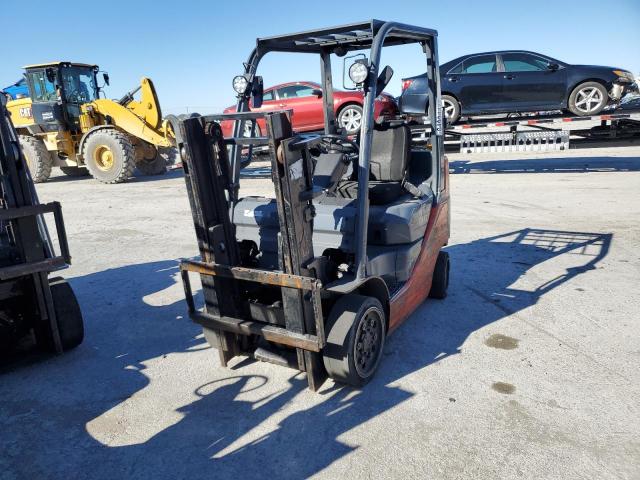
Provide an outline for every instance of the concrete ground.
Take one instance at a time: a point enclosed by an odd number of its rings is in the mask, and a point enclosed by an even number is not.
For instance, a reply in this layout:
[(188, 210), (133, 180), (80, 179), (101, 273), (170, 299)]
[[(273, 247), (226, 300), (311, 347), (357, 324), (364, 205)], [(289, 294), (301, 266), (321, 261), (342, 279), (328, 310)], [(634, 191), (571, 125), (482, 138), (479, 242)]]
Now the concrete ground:
[[(360, 392), (328, 382), (318, 394), (307, 390), (304, 376), (285, 368), (241, 359), (224, 370), (196, 327), (187, 319), (176, 259), (198, 254), (190, 211), (180, 171), (158, 178), (138, 178), (124, 185), (101, 185), (90, 179), (56, 178), (37, 187), (42, 200), (62, 201), (74, 264), (66, 273), (79, 297), (86, 324), (86, 341), (75, 350), (58, 357), (28, 355), (8, 360), (0, 369), (0, 479), (47, 478), (155, 478), (436, 478), (640, 479), (640, 343), (637, 324), (640, 299), (640, 148), (574, 151), (517, 158), (451, 155), (452, 235), (449, 251), (453, 262), (449, 297), (443, 301), (427, 301), (386, 343), (383, 361), (375, 379)], [(264, 170), (257, 166), (248, 169), (252, 191), (265, 187)]]

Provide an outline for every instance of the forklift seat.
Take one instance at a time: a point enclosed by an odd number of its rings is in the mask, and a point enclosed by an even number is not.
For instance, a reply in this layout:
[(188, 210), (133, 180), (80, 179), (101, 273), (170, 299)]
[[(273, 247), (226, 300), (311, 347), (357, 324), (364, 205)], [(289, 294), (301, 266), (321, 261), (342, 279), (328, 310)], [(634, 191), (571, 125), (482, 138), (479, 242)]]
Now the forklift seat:
[[(408, 167), (411, 138), (408, 125), (384, 123), (375, 127), (372, 138), (369, 187), (369, 200), (372, 205), (383, 205), (391, 203), (406, 193), (402, 183), (405, 179)], [(353, 178), (339, 182), (336, 192), (341, 198), (356, 198), (358, 193), (358, 185), (357, 178)]]

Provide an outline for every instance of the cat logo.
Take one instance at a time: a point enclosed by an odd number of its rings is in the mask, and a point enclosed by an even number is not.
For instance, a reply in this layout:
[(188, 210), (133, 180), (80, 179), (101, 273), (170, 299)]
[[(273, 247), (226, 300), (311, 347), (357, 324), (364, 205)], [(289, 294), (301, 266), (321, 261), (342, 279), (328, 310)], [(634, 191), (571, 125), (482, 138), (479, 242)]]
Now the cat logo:
[(31, 107), (23, 107), (19, 109), (19, 113), (20, 117), (25, 118), (31, 118), (32, 116), (32, 112)]

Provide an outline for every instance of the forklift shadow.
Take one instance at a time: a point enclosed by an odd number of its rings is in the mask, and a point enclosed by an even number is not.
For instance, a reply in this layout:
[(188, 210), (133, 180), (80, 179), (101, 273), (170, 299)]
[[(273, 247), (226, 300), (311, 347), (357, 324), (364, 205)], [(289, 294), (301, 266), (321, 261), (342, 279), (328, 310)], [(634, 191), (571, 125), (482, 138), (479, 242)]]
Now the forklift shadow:
[(284, 471), (291, 478), (304, 478), (314, 475), (359, 448), (340, 439), (367, 422), (375, 431), (375, 419), (414, 397), (421, 387), (419, 378), (426, 367), (460, 353), (463, 345), (472, 333), (535, 304), (547, 293), (595, 269), (608, 253), (612, 239), (612, 234), (575, 232), (529, 228), (447, 247), (452, 259), (452, 280), (449, 297), (443, 302), (429, 301), (421, 307), (388, 339), (382, 364), (375, 378), (362, 391), (329, 383), (317, 394), (307, 391), (305, 376), (292, 371), (287, 379), (269, 379), (246, 370), (270, 371), (268, 367), (239, 362), (228, 376), (201, 386), (194, 392), (198, 399), (178, 411), (182, 420), (156, 434), (143, 444), (119, 447), (120, 453), (131, 459), (142, 457), (157, 458), (179, 451), (180, 461), (164, 464), (162, 474), (169, 478), (183, 478), (195, 472), (214, 471), (219, 478), (281, 478)]
[(465, 160), (457, 160), (449, 162), (450, 173), (455, 174), (482, 173), (576, 173), (599, 172), (631, 172), (640, 171), (640, 157), (623, 157), (602, 156), (598, 157), (568, 157), (546, 158), (522, 158), (510, 160), (485, 160), (479, 159), (471, 161)]

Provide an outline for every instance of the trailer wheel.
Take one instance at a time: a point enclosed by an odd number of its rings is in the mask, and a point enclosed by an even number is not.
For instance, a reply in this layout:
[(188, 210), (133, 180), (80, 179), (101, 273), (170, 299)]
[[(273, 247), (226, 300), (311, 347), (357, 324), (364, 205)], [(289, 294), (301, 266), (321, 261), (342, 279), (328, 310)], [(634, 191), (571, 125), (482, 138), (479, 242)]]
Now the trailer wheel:
[(132, 176), (135, 168), (135, 151), (127, 135), (113, 128), (97, 130), (89, 134), (84, 144), (83, 153), (84, 161), (92, 176), (99, 181), (107, 184), (122, 183)]
[(158, 149), (155, 149), (155, 156), (151, 159), (143, 159), (139, 161), (135, 164), (136, 168), (144, 175), (158, 175), (166, 173), (167, 169), (167, 162), (165, 157), (161, 155)]
[(73, 177), (82, 177), (90, 175), (89, 169), (83, 167), (67, 166), (61, 166), (60, 168), (63, 173), (68, 176)]
[(448, 252), (440, 251), (437, 258), (432, 279), (431, 289), (429, 293), (429, 297), (438, 299), (442, 299), (446, 298), (449, 281), (450, 261)]
[(41, 139), (27, 135), (20, 135), (19, 139), (28, 168), (34, 183), (40, 183), (46, 181), (50, 176), (53, 163), (53, 158)]
[(376, 298), (352, 294), (348, 294), (341, 297), (332, 308), (326, 325), (327, 339), (327, 344), (323, 350), (323, 362), (329, 376), (336, 381), (359, 387), (367, 383), (373, 376), (380, 362), (386, 334), (386, 319), (383, 307)]
[(442, 95), (441, 100), (443, 104), (444, 112), (448, 124), (453, 124), (459, 119), (460, 115), (460, 105), (456, 98), (452, 96), (448, 95)]
[[(56, 277), (49, 281), (57, 324), (63, 350), (66, 351), (78, 346), (83, 340), (84, 336), (84, 330), (82, 313), (76, 297), (71, 287), (66, 280), (60, 277)], [(40, 347), (50, 351), (55, 351), (52, 333), (48, 324), (45, 326), (39, 326), (36, 330), (36, 338)]]
[(579, 116), (586, 116), (595, 115), (601, 112), (607, 104), (608, 100), (608, 94), (606, 88), (601, 84), (597, 82), (585, 82), (575, 87), (569, 97), (568, 106), (571, 112)]

